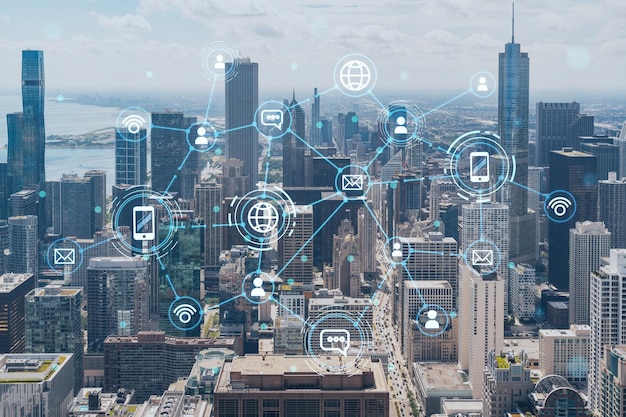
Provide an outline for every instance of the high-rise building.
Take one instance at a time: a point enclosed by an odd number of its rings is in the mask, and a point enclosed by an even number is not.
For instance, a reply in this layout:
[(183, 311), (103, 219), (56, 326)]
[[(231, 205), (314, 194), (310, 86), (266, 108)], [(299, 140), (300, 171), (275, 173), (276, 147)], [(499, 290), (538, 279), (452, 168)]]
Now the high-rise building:
[(580, 115), (580, 104), (576, 102), (568, 103), (548, 103), (540, 102), (536, 104), (537, 129), (536, 130), (536, 164), (540, 167), (547, 167), (549, 164), (549, 155), (550, 151), (562, 149), (564, 147), (574, 147), (576, 142), (576, 138), (580, 136), (589, 136), (593, 135), (593, 116)]
[(597, 211), (598, 197), (597, 193), (598, 185), (596, 177), (597, 160), (596, 156), (566, 148), (560, 151), (551, 151), (549, 158), (550, 170), (548, 192), (563, 190), (569, 192), (575, 200), (576, 211), (570, 220), (563, 222), (549, 221), (549, 282), (554, 285), (560, 290), (569, 290), (569, 230), (574, 227), (576, 221), (597, 221)]
[(104, 381), (104, 390), (108, 392), (114, 392), (121, 388), (135, 389), (134, 401), (143, 402), (156, 392), (161, 392), (167, 389), (169, 385), (179, 378), (188, 376), (194, 365), (199, 352), (211, 348), (234, 349), (234, 339), (228, 338), (209, 339), (205, 338), (176, 338), (166, 336), (164, 332), (156, 331), (152, 332), (139, 332), (136, 336), (109, 336), (104, 342), (104, 360), (105, 364)]
[(283, 187), (301, 187), (305, 185), (305, 153), (306, 147), (305, 142), (305, 114), (302, 108), (296, 100), (294, 90), (292, 101), (288, 105), (289, 111), (284, 112), (283, 128), (286, 132), (283, 137)]
[(492, 350), (487, 354), (487, 365), (484, 371), (483, 388), (483, 416), (488, 416), (492, 417), (503, 416), (508, 412), (513, 411), (523, 404), (527, 403), (527, 398), (534, 388), (534, 384), (531, 380), (531, 373), (527, 356), (523, 350), (516, 356), (514, 352), (498, 353)]
[(26, 353), (71, 353), (74, 357), (74, 393), (78, 392), (83, 384), (83, 372), (84, 338), (81, 311), (83, 288), (64, 287), (51, 285), (41, 288), (35, 288), (25, 296), (26, 314), (26, 322), (25, 326), (26, 340)]
[(318, 93), (318, 89), (314, 87), (313, 102), (311, 105), (311, 118), (309, 130), (309, 143), (314, 147), (318, 147), (322, 146), (322, 132), (323, 124), (321, 118), (320, 100), (320, 96)]
[(96, 257), (90, 259), (87, 271), (88, 319), (87, 323), (88, 337), (88, 348), (90, 352), (102, 352), (104, 340), (110, 335), (133, 335), (148, 328), (148, 294), (147, 287), (148, 261), (140, 257)]
[(115, 148), (115, 184), (127, 184), (133, 186), (147, 183), (147, 142), (145, 129), (140, 129), (138, 132), (132, 133), (127, 130), (121, 131), (116, 131)]
[[(389, 416), (389, 393), (382, 362), (376, 360), (368, 361), (352, 372), (342, 373), (320, 372), (310, 367), (308, 358), (304, 356), (262, 355), (247, 355), (236, 357), (226, 362), (219, 376), (214, 393), (214, 413), (219, 416), (246, 416), (250, 415), (275, 416), (288, 416), (385, 417)], [(332, 356), (327, 359), (334, 365), (340, 365), (339, 356)], [(347, 362), (355, 359), (349, 356), (343, 360)]]
[(535, 285), (536, 279), (535, 268), (527, 264), (521, 263), (510, 268), (509, 275), (509, 300), (511, 309), (514, 315), (521, 320), (531, 320), (535, 318)]
[(609, 256), (611, 244), (611, 235), (602, 222), (596, 222), (585, 221), (576, 223), (575, 228), (570, 229), (569, 240), (569, 286), (570, 290), (569, 307), (569, 324), (589, 324), (589, 291), (590, 273), (600, 270), (601, 258)]
[(74, 396), (72, 374), (74, 366), (74, 359), (71, 353), (59, 354), (43, 354), (28, 353), (24, 354), (14, 354), (0, 355), (0, 415), (4, 417), (20, 417), (24, 416), (51, 417), (66, 417)]
[(607, 180), (609, 172), (616, 172), (619, 168), (619, 146), (608, 143), (599, 142), (595, 143), (581, 143), (581, 151), (587, 153), (597, 156), (597, 171), (596, 176), (597, 180)]
[(373, 215), (373, 209), (371, 200), (364, 203), (368, 206), (360, 208), (358, 214), (358, 233), (361, 257), (361, 268), (365, 278), (366, 279), (374, 278), (377, 274), (376, 248), (377, 236), (377, 228), (376, 219)]
[(619, 147), (619, 161), (618, 178), (626, 177), (626, 123), (625, 121), (618, 137), (613, 138), (613, 143)]
[(293, 230), (286, 234), (278, 242), (279, 250), (279, 267), (283, 270), (281, 278), (286, 282), (296, 282), (306, 284), (310, 284), (313, 279), (313, 208), (310, 206), (299, 206), (295, 206), (295, 212)]
[(473, 202), (462, 206), (461, 252), (465, 252), (471, 248), (481, 250), (491, 250), (494, 257), (492, 266), (503, 282), (505, 294), (504, 304), (506, 313), (508, 312), (509, 276), (509, 219), (510, 208), (504, 205), (492, 203), (477, 203)]
[(193, 199), (194, 193), (194, 187), (199, 181), (199, 162), (200, 152), (190, 152), (190, 146), (187, 142), (185, 131), (197, 122), (196, 117), (185, 117), (182, 112), (163, 111), (165, 112), (152, 112), (152, 127), (150, 132), (151, 148), (151, 178), (152, 190), (162, 193), (166, 191), (171, 195), (188, 200)]
[(75, 174), (64, 174), (60, 181), (60, 205), (61, 235), (68, 237), (74, 237), (84, 239), (92, 238), (95, 232), (104, 228), (106, 209), (106, 171), (87, 171), (82, 179)]
[(7, 123), (7, 135), (8, 139), (7, 148), (7, 158), (9, 182), (9, 193), (17, 192), (23, 189), (24, 157), (23, 129), (24, 121), (23, 112), (11, 113), (6, 115)]
[(9, 229), (8, 244), (9, 242), (9, 253), (7, 263), (7, 272), (33, 274), (37, 284), (39, 274), (38, 271), (39, 264), (38, 251), (38, 217), (33, 215), (9, 217), (8, 221)]
[(487, 353), (491, 350), (499, 352), (502, 348), (504, 337), (504, 301), (505, 297), (503, 280), (495, 273), (484, 275), (477, 274), (475, 270), (471, 269), (465, 265), (460, 265), (459, 297), (459, 337), (458, 348), (459, 364), (462, 369), (469, 371), (469, 380), (472, 387), (473, 398), (483, 398), (483, 372), (487, 363)]
[(227, 78), (225, 82), (225, 129), (227, 133), (226, 142), (226, 157), (243, 160), (242, 175), (249, 177), (248, 188), (242, 191), (245, 193), (257, 187), (259, 167), (258, 146), (258, 132), (252, 125), (258, 105), (258, 64), (253, 62), (248, 58), (240, 58), (231, 63), (226, 63), (226, 74), (237, 73), (231, 78)]
[(599, 390), (601, 378), (602, 359), (604, 355), (604, 346), (611, 345), (621, 345), (626, 344), (626, 333), (623, 328), (626, 323), (622, 318), (626, 315), (626, 249), (611, 249), (608, 260), (601, 266), (599, 271), (591, 273), (590, 298), (590, 323), (591, 333), (590, 342), (589, 375), (588, 385), (589, 389), (590, 406), (591, 410), (600, 410), (602, 398), (602, 394)]
[(626, 248), (626, 177), (618, 180), (615, 172), (609, 173), (608, 179), (599, 181), (598, 186), (598, 221), (603, 222), (608, 230), (611, 232), (611, 248)]
[(586, 382), (589, 369), (590, 337), (590, 327), (587, 325), (571, 325), (569, 329), (539, 329), (539, 369), (543, 375), (558, 375), (562, 376), (572, 383)]
[(8, 211), (9, 217), (14, 216), (38, 215), (38, 192), (34, 190), (20, 190), (10, 195), (8, 202)]
[(626, 415), (626, 345), (622, 344), (614, 346), (604, 346), (603, 355), (600, 369), (599, 392), (600, 390), (599, 405), (599, 411), (601, 416), (614, 417)]
[(219, 259), (222, 248), (222, 238), (223, 228), (214, 226), (221, 223), (221, 214), (222, 194), (223, 186), (220, 184), (204, 182), (195, 186), (195, 195), (194, 214), (204, 223), (203, 236), (204, 261), (203, 262), (205, 291), (213, 293), (219, 292), (219, 282), (218, 275), (220, 264)]
[(244, 196), (247, 190), (250, 189), (250, 181), (249, 177), (243, 175), (243, 161), (238, 159), (227, 159), (222, 164), (222, 175), (219, 181), (223, 187), (222, 192), (223, 198), (232, 197), (236, 196), (240, 197)]
[(25, 348), (25, 307), (24, 296), (35, 287), (35, 280), (33, 274), (2, 274), (0, 277), (0, 353), (23, 353)]

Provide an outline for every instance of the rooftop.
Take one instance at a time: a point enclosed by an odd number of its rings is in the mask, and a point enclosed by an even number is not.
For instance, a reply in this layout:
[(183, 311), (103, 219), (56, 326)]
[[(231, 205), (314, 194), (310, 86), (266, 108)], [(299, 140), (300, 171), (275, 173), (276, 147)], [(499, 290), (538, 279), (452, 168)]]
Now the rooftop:
[(0, 293), (6, 293), (10, 292), (26, 281), (34, 275), (30, 274), (7, 273), (0, 275)]
[(456, 363), (441, 363), (421, 362), (413, 364), (420, 369), (418, 369), (419, 373), (423, 375), (422, 382), (426, 390), (469, 390), (471, 396), (471, 390), (469, 384), (463, 380), (461, 373)]
[(66, 360), (72, 354), (6, 354), (0, 356), (0, 384), (6, 383), (11, 384), (40, 383), (51, 379), (63, 367)]

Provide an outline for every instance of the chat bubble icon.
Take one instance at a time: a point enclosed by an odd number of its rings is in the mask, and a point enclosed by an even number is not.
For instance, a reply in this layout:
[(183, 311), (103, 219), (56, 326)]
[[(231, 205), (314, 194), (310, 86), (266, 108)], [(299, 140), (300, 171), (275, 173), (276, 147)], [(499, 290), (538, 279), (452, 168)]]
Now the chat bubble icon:
[(282, 111), (278, 110), (261, 110), (261, 124), (264, 126), (270, 127), (274, 126), (279, 129), (282, 129), (283, 119), (283, 115)]
[(323, 351), (332, 352), (338, 352), (344, 356), (347, 356), (348, 350), (350, 346), (350, 334), (347, 330), (343, 329), (331, 330), (327, 329), (320, 332), (320, 347)]

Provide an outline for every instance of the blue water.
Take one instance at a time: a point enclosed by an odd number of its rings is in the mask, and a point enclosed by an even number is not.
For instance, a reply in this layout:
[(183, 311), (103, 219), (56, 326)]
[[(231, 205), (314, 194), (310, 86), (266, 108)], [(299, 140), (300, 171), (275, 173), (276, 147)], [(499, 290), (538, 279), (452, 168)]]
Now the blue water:
[[(109, 107), (76, 104), (68, 100), (57, 102), (55, 98), (47, 98), (45, 105), (45, 117), (46, 135), (73, 134), (81, 134), (105, 128), (111, 128), (115, 126), (120, 109)], [(107, 193), (111, 193), (111, 187), (115, 180), (114, 149), (84, 148), (58, 148), (46, 147), (46, 180), (58, 180), (64, 173), (74, 173), (82, 176), (85, 171), (93, 169), (103, 169), (107, 171)], [(6, 114), (21, 111), (21, 95), (0, 95), (0, 161), (6, 161), (6, 149), (7, 137)]]

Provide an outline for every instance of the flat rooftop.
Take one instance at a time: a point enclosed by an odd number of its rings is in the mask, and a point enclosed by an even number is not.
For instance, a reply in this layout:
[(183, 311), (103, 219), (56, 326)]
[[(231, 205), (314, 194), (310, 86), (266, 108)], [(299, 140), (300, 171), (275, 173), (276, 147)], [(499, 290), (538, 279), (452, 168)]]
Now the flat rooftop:
[(419, 367), (420, 372), (423, 376), (422, 382), (426, 390), (471, 390), (468, 382), (464, 382), (461, 377), (460, 371), (456, 363), (441, 363), (421, 362), (419, 363), (415, 363), (415, 366)]
[(4, 274), (0, 275), (0, 293), (6, 293), (10, 292), (26, 281), (34, 275), (30, 274), (9, 273)]
[(5, 354), (0, 356), (0, 383), (15, 384), (38, 383), (50, 380), (62, 367), (71, 354)]

